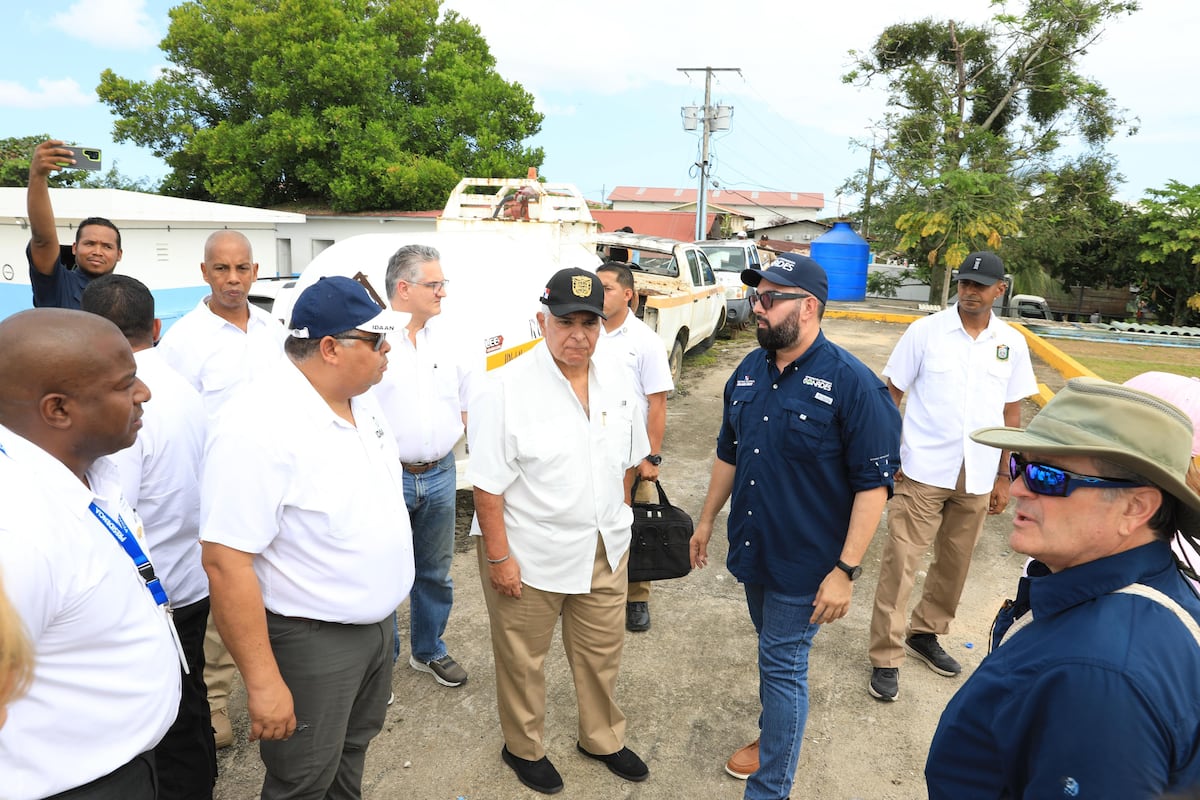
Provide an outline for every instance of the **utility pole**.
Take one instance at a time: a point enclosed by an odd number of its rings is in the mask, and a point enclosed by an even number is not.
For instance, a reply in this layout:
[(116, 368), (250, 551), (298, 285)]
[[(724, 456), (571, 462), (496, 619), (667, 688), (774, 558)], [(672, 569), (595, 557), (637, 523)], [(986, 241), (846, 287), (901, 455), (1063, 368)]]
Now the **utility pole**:
[(869, 235), (869, 230), (871, 199), (873, 187), (873, 175), (878, 151), (873, 146), (871, 149), (864, 196), (862, 228), (861, 234), (864, 239), (867, 239)]
[[(719, 109), (727, 109), (731, 117), (732, 107), (720, 107), (714, 108), (711, 104), (711, 88), (712, 74), (716, 72), (727, 71), (740, 73), (740, 68), (729, 68), (699, 67), (697, 68), (677, 68), (677, 71), (688, 72), (705, 71), (705, 97), (700, 116), (702, 121), (702, 151), (699, 165), (699, 188), (697, 200), (697, 215), (695, 231), (695, 237), (697, 241), (704, 239), (707, 232), (705, 228), (708, 180), (708, 161), (710, 133), (714, 130), (728, 130), (727, 118), (724, 118), (724, 126), (717, 125), (713, 112)], [(684, 111), (685, 129), (694, 129), (695, 117), (689, 117), (688, 109), (695, 111), (695, 107), (685, 107)], [(689, 119), (692, 121), (693, 128), (687, 128)]]

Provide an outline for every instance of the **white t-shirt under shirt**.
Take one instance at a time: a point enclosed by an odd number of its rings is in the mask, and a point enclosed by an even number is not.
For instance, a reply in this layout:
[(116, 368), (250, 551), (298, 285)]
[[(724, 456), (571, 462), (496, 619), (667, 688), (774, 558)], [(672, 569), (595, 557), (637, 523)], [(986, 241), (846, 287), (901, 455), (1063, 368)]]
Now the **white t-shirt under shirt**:
[(992, 314), (987, 328), (974, 339), (964, 330), (956, 306), (915, 321), (907, 328), (891, 354), (883, 373), (906, 396), (901, 445), (901, 464), (904, 474), (919, 482), (947, 489), (954, 489), (965, 458), (967, 494), (990, 494), (998, 471), (1008, 466), (999, 464), (1000, 450), (971, 441), (970, 434), (979, 428), (1004, 425), (1004, 404), (1017, 401), (1038, 392), (1027, 345), (1021, 333)]
[[(598, 532), (603, 539), (609, 563), (614, 572), (629, 546), (632, 511), (625, 501), (624, 472), (650, 452), (644, 423), (636, 408), (636, 393), (626, 372), (616, 364), (593, 359), (588, 373), (589, 415), (585, 413), (572, 388), (542, 341), (526, 354), (492, 373), (470, 412), (468, 440), (472, 451), (467, 478), (479, 489), (504, 498), (504, 517), (509, 546), (519, 565), (523, 582), (543, 591), (577, 594), (590, 593)], [(477, 518), (472, 525), (472, 535), (480, 535)]]
[(114, 519), (122, 519), (146, 551), (140, 520), (122, 500), (116, 467), (102, 458), (87, 473), (91, 491), (56, 458), (0, 426), (0, 485), (5, 489), (0, 511), (0, 563), (5, 589), (29, 633), (38, 658), (30, 693), (10, 704), (8, 721), (0, 730), (0, 795), (10, 800), (32, 800), (77, 787), (103, 776), (157, 745), (176, 717), (180, 695), (180, 663), (164, 610), (158, 606), (128, 554), (88, 508), (94, 501)]
[[(276, 614), (346, 624), (374, 624), (390, 615), (409, 593), (414, 577), (412, 538), (395, 441), (376, 402), (369, 392), (351, 399), (354, 426), (337, 416), (302, 373), (285, 358), (271, 373), (239, 390), (209, 433), (201, 486), (201, 539), (255, 555), (254, 564), (266, 609)], [(262, 408), (276, 409), (272, 414), (253, 413)]]

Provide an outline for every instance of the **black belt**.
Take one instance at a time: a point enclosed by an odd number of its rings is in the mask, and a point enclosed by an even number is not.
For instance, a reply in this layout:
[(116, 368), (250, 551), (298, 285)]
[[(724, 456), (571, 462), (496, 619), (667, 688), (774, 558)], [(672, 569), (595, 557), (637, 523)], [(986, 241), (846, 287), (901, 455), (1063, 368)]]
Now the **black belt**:
[(440, 460), (435, 461), (430, 461), (407, 463), (401, 462), (402, 467), (405, 472), (417, 475), (425, 473), (438, 466)]

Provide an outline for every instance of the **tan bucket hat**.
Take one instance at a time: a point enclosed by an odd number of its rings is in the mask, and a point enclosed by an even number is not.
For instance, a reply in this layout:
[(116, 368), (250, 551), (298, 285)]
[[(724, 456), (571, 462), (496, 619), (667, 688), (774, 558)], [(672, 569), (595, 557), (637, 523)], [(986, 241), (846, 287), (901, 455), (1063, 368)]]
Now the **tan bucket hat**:
[(1193, 429), (1190, 418), (1176, 407), (1150, 394), (1125, 386), (1094, 378), (1072, 378), (1032, 420), (1026, 428), (992, 427), (977, 430), (970, 435), (975, 442), (1012, 451), (1097, 457), (1119, 464), (1133, 471), (1180, 501), (1179, 525), (1183, 534), (1200, 535), (1200, 496), (1185, 484), (1191, 457)]

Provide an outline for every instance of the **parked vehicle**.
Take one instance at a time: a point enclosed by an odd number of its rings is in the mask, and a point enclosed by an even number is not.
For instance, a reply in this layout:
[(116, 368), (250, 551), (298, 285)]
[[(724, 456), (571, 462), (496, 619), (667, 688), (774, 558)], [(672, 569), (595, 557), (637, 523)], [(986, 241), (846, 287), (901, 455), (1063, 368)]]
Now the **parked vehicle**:
[(747, 268), (761, 268), (762, 259), (754, 241), (743, 239), (730, 240), (702, 241), (697, 243), (707, 257), (715, 273), (718, 282), (724, 287), (727, 307), (726, 324), (730, 326), (742, 326), (751, 318), (751, 311), (747, 297), (748, 288), (741, 281), (741, 272)]
[(601, 233), (596, 236), (598, 246), (628, 250), (638, 301), (635, 313), (659, 335), (667, 351), (673, 379), (677, 382), (681, 375), (683, 355), (693, 349), (711, 346), (726, 320), (726, 296), (703, 249), (696, 244), (665, 238), (625, 233)]

